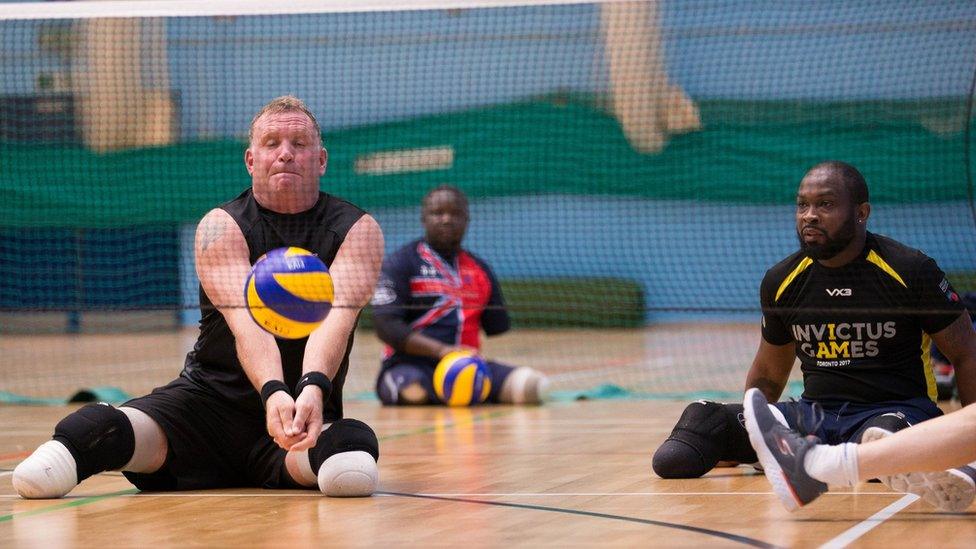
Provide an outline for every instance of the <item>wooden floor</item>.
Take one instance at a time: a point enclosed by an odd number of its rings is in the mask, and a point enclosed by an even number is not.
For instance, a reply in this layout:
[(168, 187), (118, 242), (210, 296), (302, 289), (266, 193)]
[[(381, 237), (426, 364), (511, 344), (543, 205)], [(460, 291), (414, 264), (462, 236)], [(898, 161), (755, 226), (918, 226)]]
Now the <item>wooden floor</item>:
[(222, 546), (265, 547), (324, 545), (329, 546), (440, 546), (464, 544), (474, 547), (521, 546), (757, 546), (812, 547), (827, 544), (873, 547), (972, 547), (976, 536), (976, 513), (944, 514), (875, 483), (831, 493), (793, 515), (782, 508), (763, 477), (747, 468), (717, 469), (701, 480), (665, 481), (650, 472), (650, 453), (665, 437), (684, 404), (671, 402), (583, 401), (535, 407), (419, 408), (390, 409), (365, 401), (350, 404), (349, 415), (366, 421), (376, 429), (381, 441), (379, 493), (365, 499), (329, 499), (314, 491), (223, 490), (140, 495), (117, 473), (105, 473), (87, 480), (63, 500), (27, 501), (14, 496), (9, 471), (36, 445), (49, 438), (52, 425), (71, 408), (0, 406), (0, 547)]
[[(604, 384), (615, 384), (636, 391), (660, 393), (692, 392), (703, 389), (740, 391), (744, 373), (758, 346), (759, 330), (754, 323), (735, 324), (674, 324), (622, 330), (519, 330), (486, 340), (485, 355), (500, 362), (534, 367), (550, 375), (555, 390), (585, 389)], [(120, 387), (132, 395), (143, 394), (179, 375), (187, 350), (191, 349), (199, 331), (194, 328), (161, 332), (125, 333), (16, 335), (0, 334), (0, 391), (43, 398), (66, 398), (78, 389), (108, 385)], [(383, 348), (373, 332), (362, 330), (356, 335), (345, 395), (372, 394)]]
[[(756, 546), (973, 547), (976, 543), (976, 512), (945, 515), (874, 483), (830, 493), (799, 513), (786, 513), (762, 476), (745, 467), (715, 470), (704, 479), (666, 482), (651, 473), (651, 453), (667, 436), (686, 402), (647, 399), (562, 401), (540, 407), (382, 408), (371, 395), (381, 349), (372, 333), (359, 333), (347, 382), (347, 415), (370, 423), (381, 438), (380, 491), (372, 498), (346, 500), (325, 498), (316, 491), (223, 490), (140, 495), (119, 473), (104, 473), (86, 481), (63, 500), (25, 502), (14, 494), (9, 473), (32, 449), (49, 438), (54, 426), (72, 407), (0, 405), (0, 547), (301, 546), (540, 546)], [(537, 367), (552, 377), (556, 389), (583, 389), (610, 382), (643, 393), (677, 393), (704, 389), (739, 390), (759, 337), (755, 325), (691, 325), (615, 331), (521, 331), (490, 341), (487, 354), (498, 360)], [(39, 397), (65, 397), (77, 388), (116, 384), (134, 396), (177, 376), (195, 330), (137, 334), (0, 336), (0, 391)]]

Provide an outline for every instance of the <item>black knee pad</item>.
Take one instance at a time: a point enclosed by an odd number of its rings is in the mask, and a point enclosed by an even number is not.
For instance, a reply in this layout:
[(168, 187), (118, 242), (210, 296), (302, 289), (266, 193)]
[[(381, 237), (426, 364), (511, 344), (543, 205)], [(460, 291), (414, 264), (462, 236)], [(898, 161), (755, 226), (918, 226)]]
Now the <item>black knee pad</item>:
[(721, 460), (727, 460), (748, 463), (756, 462), (757, 458), (748, 441), (748, 434), (739, 419), (743, 408), (741, 404), (724, 404), (708, 401), (697, 401), (687, 406), (668, 438), (655, 452), (652, 463), (653, 470), (662, 478), (698, 478), (710, 470)]
[(320, 434), (316, 445), (309, 452), (309, 460), (313, 470), (317, 472), (326, 459), (337, 453), (352, 451), (365, 451), (378, 461), (379, 453), (378, 440), (373, 430), (367, 425), (361, 421), (353, 419), (340, 419), (334, 423)]
[(725, 450), (720, 457), (720, 461), (731, 461), (749, 464), (757, 462), (758, 458), (750, 442), (748, 432), (745, 427), (744, 408), (743, 404), (723, 404), (728, 426)]
[(57, 424), (53, 438), (65, 445), (76, 462), (78, 483), (94, 474), (104, 471), (119, 469), (131, 459), (135, 448), (134, 432), (131, 423), (124, 413), (107, 404), (89, 404), (68, 415)]
[(884, 429), (891, 432), (896, 432), (900, 430), (912, 426), (901, 412), (889, 412), (872, 417), (862, 425), (853, 439), (853, 441), (860, 443), (864, 433), (868, 428), (877, 427)]

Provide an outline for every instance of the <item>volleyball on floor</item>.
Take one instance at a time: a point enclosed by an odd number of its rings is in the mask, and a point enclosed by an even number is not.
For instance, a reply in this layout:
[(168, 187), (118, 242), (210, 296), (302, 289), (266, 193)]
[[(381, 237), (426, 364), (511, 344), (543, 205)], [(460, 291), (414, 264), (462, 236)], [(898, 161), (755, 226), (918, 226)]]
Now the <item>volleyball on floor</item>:
[(444, 403), (451, 406), (467, 406), (484, 402), (487, 398), (491, 389), (491, 376), (490, 369), (482, 358), (472, 353), (458, 351), (447, 354), (441, 359), (435, 369), (434, 376), (434, 389), (439, 399)]
[(334, 293), (332, 278), (325, 264), (313, 252), (297, 247), (285, 247), (270, 251), (258, 259), (253, 266), (245, 284), (245, 297), (249, 312), (257, 324), (275, 336), (287, 339), (298, 339), (306, 337), (323, 321), (331, 309)]

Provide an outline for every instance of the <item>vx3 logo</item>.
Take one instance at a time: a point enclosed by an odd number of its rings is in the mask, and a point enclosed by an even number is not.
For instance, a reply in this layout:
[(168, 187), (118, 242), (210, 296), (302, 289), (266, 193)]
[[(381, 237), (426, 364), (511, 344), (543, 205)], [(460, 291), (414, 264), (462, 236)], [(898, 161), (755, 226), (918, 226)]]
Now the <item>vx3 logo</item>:
[(826, 293), (830, 296), (835, 297), (842, 296), (847, 297), (852, 295), (852, 290), (849, 288), (827, 288)]

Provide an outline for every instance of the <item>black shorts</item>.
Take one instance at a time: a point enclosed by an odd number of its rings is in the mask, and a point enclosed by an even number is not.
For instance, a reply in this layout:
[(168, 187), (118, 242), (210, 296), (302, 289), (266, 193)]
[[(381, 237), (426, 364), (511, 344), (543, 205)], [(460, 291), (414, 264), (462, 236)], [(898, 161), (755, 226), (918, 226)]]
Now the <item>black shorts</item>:
[[(394, 405), (399, 404), (399, 393), (402, 388), (418, 382), (427, 394), (427, 404), (440, 404), (433, 385), (433, 380), (435, 367), (426, 365), (401, 362), (383, 370), (377, 380), (376, 389), (377, 395), (384, 405)], [(491, 372), (492, 382), (490, 392), (485, 402), (498, 403), (502, 385), (505, 380), (515, 367), (491, 361), (485, 362)]]
[(123, 406), (137, 409), (144, 412), (160, 425), (168, 441), (168, 455), (162, 469), (150, 474), (124, 472), (125, 477), (142, 491), (167, 490), (187, 490), (234, 487), (299, 488), (287, 473), (284, 463), (286, 451), (278, 446), (268, 434), (263, 410), (243, 408), (207, 388), (181, 377), (166, 386), (153, 390), (151, 394), (128, 401)]

